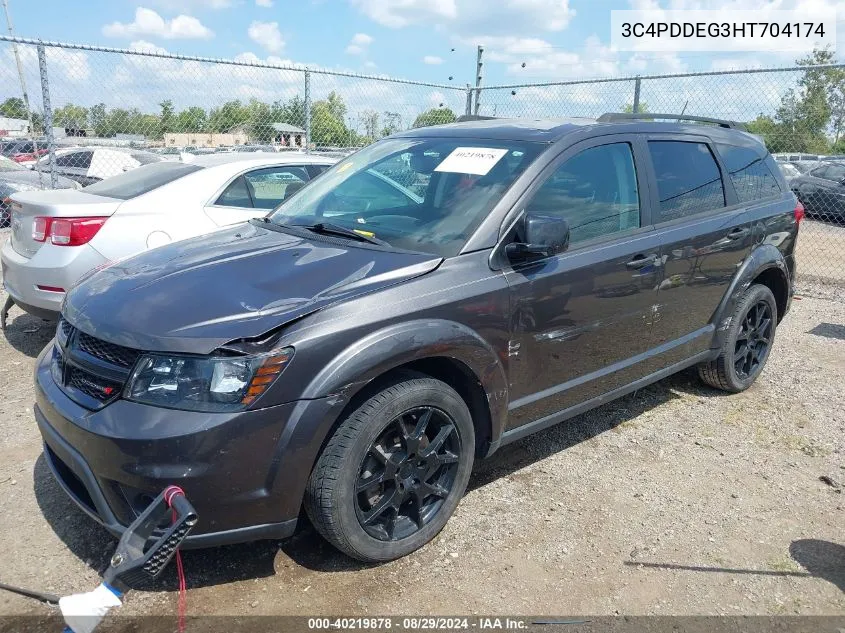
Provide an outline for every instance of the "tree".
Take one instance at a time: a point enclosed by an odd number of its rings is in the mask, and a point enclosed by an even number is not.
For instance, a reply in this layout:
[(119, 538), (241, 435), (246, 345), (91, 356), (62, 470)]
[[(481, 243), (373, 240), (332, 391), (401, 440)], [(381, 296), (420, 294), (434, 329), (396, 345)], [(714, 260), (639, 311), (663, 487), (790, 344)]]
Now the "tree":
[(329, 100), (313, 102), (311, 112), (311, 141), (317, 145), (336, 146), (345, 146), (351, 143), (351, 135), (342, 119), (335, 115), (339, 110), (329, 102)]
[(181, 111), (176, 115), (175, 132), (186, 133), (194, 133), (206, 131), (208, 123), (206, 111), (202, 108), (197, 106), (193, 106)]
[[(647, 103), (641, 101), (638, 105), (638, 113), (647, 113), (650, 111)], [(622, 106), (621, 112), (626, 113), (633, 113), (633, 104), (629, 102)]]
[(360, 124), (363, 125), (365, 131), (364, 134), (369, 140), (370, 143), (378, 138), (379, 115), (377, 111), (371, 110), (364, 110), (358, 114), (358, 119)]
[(454, 112), (448, 107), (443, 107), (439, 108), (432, 108), (419, 114), (414, 121), (412, 127), (416, 128), (455, 122), (457, 118)]
[(160, 128), (158, 137), (163, 138), (164, 134), (173, 130), (175, 122), (175, 112), (172, 100), (168, 99), (163, 101), (159, 104), (161, 109), (159, 118)]
[(98, 103), (89, 109), (89, 118), (90, 124), (93, 129), (96, 136), (103, 137), (108, 135), (107, 120), (107, 111), (104, 103)]
[(22, 99), (17, 97), (12, 97), (7, 99), (0, 104), (0, 116), (17, 119), (28, 119), (28, 114), (25, 105)]
[(329, 113), (337, 119), (341, 121), (344, 121), (347, 109), (342, 97), (335, 91), (331, 91), (328, 96), (326, 101)]
[(84, 130), (88, 128), (88, 109), (70, 103), (62, 107), (56, 108), (53, 113), (53, 124), (55, 127), (72, 129), (77, 130)]
[(389, 136), (401, 130), (402, 128), (401, 115), (396, 112), (385, 111), (383, 114), (385, 125), (381, 132), (381, 137)]
[(208, 131), (216, 133), (225, 133), (230, 131), (237, 126), (247, 123), (250, 117), (248, 109), (242, 104), (240, 100), (235, 100), (224, 103), (221, 107), (212, 109), (208, 117)]

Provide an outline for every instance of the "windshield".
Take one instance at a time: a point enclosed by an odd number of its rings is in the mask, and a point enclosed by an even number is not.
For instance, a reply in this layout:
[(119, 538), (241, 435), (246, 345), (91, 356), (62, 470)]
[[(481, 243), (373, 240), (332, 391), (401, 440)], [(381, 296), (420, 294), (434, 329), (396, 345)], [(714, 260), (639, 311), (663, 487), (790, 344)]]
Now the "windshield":
[(12, 160), (2, 156), (0, 156), (0, 172), (17, 171), (29, 171), (27, 168), (20, 165)]
[(283, 225), (311, 226), (320, 223), (329, 223), (354, 231), (362, 236), (380, 240), (395, 248), (424, 252), (448, 257), (457, 254), (484, 218), (514, 181), (546, 146), (537, 143), (480, 139), (436, 138), (400, 138), (381, 141), (361, 150), (328, 170), (318, 179), (278, 207), (269, 217), (270, 221)]
[(202, 169), (202, 167), (189, 164), (163, 161), (137, 167), (84, 188), (84, 192), (98, 195), (125, 200), (139, 196), (176, 180), (188, 174)]

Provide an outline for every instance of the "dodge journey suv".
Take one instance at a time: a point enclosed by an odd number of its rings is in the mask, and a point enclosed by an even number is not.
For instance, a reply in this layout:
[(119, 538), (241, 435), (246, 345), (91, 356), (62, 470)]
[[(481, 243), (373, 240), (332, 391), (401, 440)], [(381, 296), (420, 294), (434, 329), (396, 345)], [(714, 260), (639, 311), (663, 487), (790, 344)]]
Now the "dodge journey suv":
[(420, 548), (440, 531), (462, 498), (475, 459), (489, 456), (502, 446), (694, 365), (706, 383), (734, 393), (746, 389), (759, 377), (773, 345), (777, 325), (790, 307), (796, 238), (803, 212), (763, 144), (731, 122), (648, 114), (659, 122), (608, 114), (596, 120), (473, 120), (399, 133), (348, 156), (265, 217), (216, 233), (163, 247), (93, 272), (67, 294), (56, 336), (36, 362), (37, 417), (47, 462), (59, 483), (82, 509), (116, 535), (166, 486), (178, 482), (199, 511), (200, 521), (186, 545), (195, 547), (292, 535), (302, 509), (322, 536), (348, 555), (368, 562), (394, 559)]

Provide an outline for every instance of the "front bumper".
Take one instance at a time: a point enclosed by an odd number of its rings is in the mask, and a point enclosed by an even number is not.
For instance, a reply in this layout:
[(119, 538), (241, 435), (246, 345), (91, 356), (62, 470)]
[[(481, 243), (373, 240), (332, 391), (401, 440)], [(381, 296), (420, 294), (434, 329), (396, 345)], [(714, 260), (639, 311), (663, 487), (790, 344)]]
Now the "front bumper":
[(56, 480), (81, 509), (114, 534), (119, 536), (152, 499), (169, 484), (181, 486), (200, 516), (197, 526), (185, 542), (185, 547), (203, 547), (268, 538), (276, 539), (291, 536), (296, 526), (304, 488), (322, 439), (314, 431), (323, 424), (311, 424), (314, 415), (326, 416), (332, 408), (325, 399), (293, 402), (269, 408), (232, 413), (212, 414), (171, 410), (120, 400), (94, 412), (75, 403), (56, 385), (50, 374), (51, 343), (37, 359), (35, 417), (44, 441), (44, 456)]
[(68, 290), (87, 272), (108, 262), (106, 258), (88, 244), (72, 247), (54, 246), (46, 243), (30, 259), (22, 255), (12, 248), (11, 240), (7, 240), (0, 252), (4, 285), (8, 293), (21, 308), (40, 317), (49, 318), (57, 318), (66, 292), (40, 290), (38, 285)]

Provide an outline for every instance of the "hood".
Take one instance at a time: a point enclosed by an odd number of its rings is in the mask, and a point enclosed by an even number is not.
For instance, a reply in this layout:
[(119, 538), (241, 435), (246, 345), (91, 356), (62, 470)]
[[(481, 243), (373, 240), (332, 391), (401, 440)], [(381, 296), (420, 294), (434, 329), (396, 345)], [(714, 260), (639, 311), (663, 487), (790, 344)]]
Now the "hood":
[[(29, 185), (46, 189), (50, 188), (51, 181), (49, 172), (42, 172), (41, 177), (41, 182), (39, 182), (39, 175), (36, 171), (23, 170), (21, 171), (8, 171), (0, 172), (0, 182), (9, 182)], [(66, 178), (60, 176), (58, 179), (59, 188), (74, 188), (74, 182)]]
[(87, 276), (67, 294), (62, 314), (74, 325), (110, 342), (148, 351), (208, 353), (232, 339), (257, 337), (272, 329), (338, 301), (373, 291), (431, 272), (443, 259), (432, 255), (388, 251), (375, 248), (364, 248), (342, 239), (305, 239), (252, 224), (241, 224), (205, 236), (164, 246), (112, 265)]

